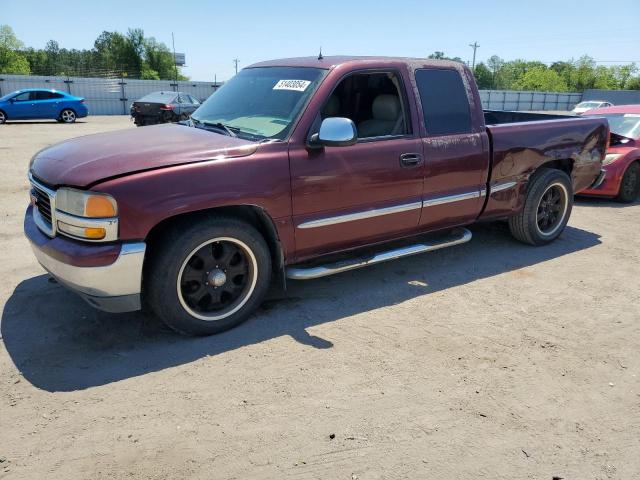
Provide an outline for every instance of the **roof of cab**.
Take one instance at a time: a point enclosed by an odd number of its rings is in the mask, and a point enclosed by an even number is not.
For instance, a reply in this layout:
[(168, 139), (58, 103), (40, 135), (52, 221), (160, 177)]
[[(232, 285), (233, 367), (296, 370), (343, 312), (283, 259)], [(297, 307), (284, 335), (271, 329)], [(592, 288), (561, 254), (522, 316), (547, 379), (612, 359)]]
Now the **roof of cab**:
[(270, 60), (256, 63), (245, 68), (272, 67), (309, 67), (325, 69), (330, 69), (345, 65), (357, 65), (366, 66), (374, 64), (395, 64), (402, 63), (422, 66), (457, 67), (464, 66), (464, 64), (453, 61), (415, 58), (395, 57), (365, 56), (325, 56), (319, 59), (319, 57), (299, 57)]
[(610, 107), (598, 108), (589, 110), (583, 113), (584, 116), (596, 114), (602, 115), (605, 114), (640, 114), (640, 104), (633, 104), (629, 105), (619, 105)]

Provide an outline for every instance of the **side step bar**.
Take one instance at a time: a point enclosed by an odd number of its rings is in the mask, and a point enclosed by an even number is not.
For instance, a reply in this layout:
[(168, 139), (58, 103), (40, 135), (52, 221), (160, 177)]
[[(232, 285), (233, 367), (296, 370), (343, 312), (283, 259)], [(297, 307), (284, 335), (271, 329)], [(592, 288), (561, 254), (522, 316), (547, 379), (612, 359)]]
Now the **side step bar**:
[(440, 249), (465, 243), (471, 240), (472, 234), (467, 228), (454, 228), (448, 236), (432, 241), (428, 241), (382, 252), (366, 257), (361, 256), (323, 265), (306, 267), (300, 266), (295, 266), (287, 267), (286, 272), (287, 278), (297, 280), (305, 280), (314, 279), (331, 275), (412, 255), (433, 251)]

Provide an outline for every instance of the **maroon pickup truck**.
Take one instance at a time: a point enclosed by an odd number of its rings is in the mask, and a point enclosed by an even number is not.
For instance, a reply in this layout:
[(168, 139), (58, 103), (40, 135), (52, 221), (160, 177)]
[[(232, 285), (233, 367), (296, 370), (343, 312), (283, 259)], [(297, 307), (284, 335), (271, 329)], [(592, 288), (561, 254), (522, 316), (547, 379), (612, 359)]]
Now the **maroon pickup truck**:
[(275, 60), (253, 65), (243, 70), (210, 97), (187, 122), (85, 136), (56, 145), (37, 153), (30, 164), (31, 204), (26, 212), (25, 231), (39, 262), (56, 278), (99, 309), (118, 313), (148, 307), (177, 332), (210, 335), (239, 324), (259, 305), (272, 279), (309, 279), (466, 242), (472, 234), (463, 227), (478, 221), (507, 220), (514, 238), (533, 245), (543, 245), (559, 237), (572, 213), (573, 193), (597, 183), (610, 132), (605, 119), (557, 117), (513, 112), (484, 112), (471, 71), (460, 63), (417, 59), (328, 57)]

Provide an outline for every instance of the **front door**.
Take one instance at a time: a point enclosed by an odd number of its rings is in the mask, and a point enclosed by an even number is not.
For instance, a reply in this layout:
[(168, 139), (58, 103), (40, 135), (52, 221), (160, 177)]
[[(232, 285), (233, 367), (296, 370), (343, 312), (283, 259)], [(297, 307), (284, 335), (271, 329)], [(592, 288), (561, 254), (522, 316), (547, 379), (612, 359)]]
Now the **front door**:
[(36, 118), (35, 105), (35, 92), (31, 91), (27, 91), (19, 94), (12, 98), (12, 102), (8, 112), (9, 117), (13, 119), (23, 119)]
[(328, 117), (345, 117), (353, 120), (358, 130), (358, 142), (351, 146), (310, 149), (303, 143), (290, 145), (290, 157), (292, 184), (293, 218), (298, 260), (388, 239), (416, 229), (420, 218), (424, 165), (422, 158), (422, 145), (415, 128), (414, 112), (409, 110), (405, 93), (403, 75), (398, 71), (369, 71), (351, 73), (327, 96), (313, 128), (317, 128), (321, 120)]

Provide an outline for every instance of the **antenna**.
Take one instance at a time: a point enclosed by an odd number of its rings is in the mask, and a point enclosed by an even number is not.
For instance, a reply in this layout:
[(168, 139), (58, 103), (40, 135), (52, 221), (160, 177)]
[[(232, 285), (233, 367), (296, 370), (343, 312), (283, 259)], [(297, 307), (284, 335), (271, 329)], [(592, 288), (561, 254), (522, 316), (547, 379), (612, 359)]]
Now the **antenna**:
[(240, 60), (238, 58), (234, 58), (236, 59), (233, 59), (233, 62), (235, 66), (235, 72), (237, 75), (238, 71), (238, 64)]
[(322, 51), (322, 47), (320, 47), (319, 55), (318, 56), (318, 60), (323, 60), (324, 56), (323, 58)]

